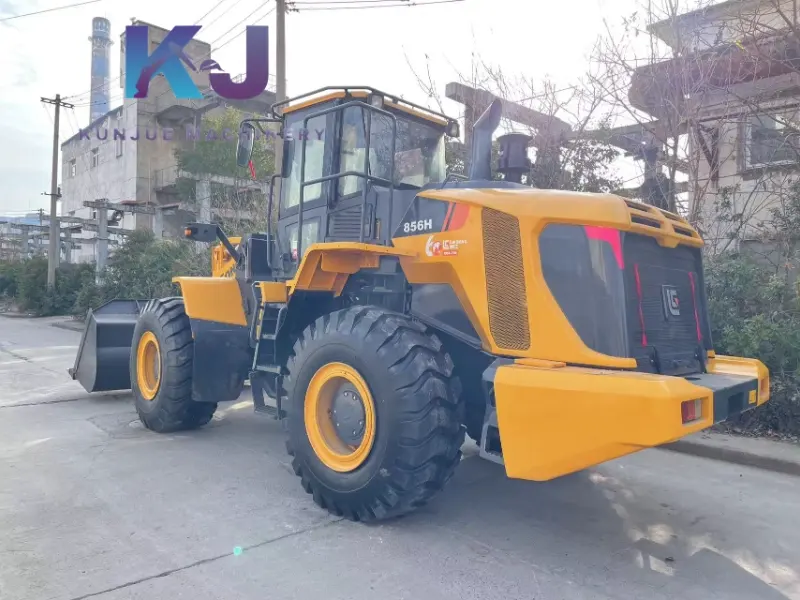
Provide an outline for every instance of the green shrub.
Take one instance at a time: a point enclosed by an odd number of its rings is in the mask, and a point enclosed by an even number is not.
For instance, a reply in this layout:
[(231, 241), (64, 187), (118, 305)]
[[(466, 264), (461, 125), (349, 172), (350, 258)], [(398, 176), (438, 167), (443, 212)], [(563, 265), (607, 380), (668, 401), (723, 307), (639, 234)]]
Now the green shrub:
[(0, 297), (4, 297), (12, 299), (16, 298), (18, 291), (18, 286), (23, 264), (22, 261), (15, 260), (11, 261), (0, 261)]
[(22, 267), (18, 285), (17, 302), (21, 310), (38, 314), (42, 314), (46, 303), (47, 289), (47, 259), (42, 257), (35, 257), (25, 261)]
[(730, 426), (756, 432), (767, 431), (782, 433), (800, 434), (800, 379), (797, 372), (800, 367), (800, 305), (794, 285), (789, 278), (741, 255), (727, 254), (706, 259), (707, 289), (713, 340), (717, 353), (738, 356), (758, 358), (769, 368), (771, 379), (771, 398), (769, 402), (722, 427)]

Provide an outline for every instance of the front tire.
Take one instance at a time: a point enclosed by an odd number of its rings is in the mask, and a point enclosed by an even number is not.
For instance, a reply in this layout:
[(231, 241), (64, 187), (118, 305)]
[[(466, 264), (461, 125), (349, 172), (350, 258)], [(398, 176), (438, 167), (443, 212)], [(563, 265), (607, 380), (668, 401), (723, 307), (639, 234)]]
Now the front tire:
[(357, 521), (373, 521), (399, 516), (425, 504), (449, 480), (460, 461), (464, 434), (459, 382), (453, 375), (453, 362), (438, 339), (404, 315), (373, 307), (352, 307), (321, 317), (300, 334), (287, 365), (288, 375), (284, 378), (287, 401), (288, 448), (294, 471), (316, 503), (333, 514)]
[(182, 297), (150, 300), (140, 314), (133, 335), (130, 360), (130, 378), (137, 412), (141, 421), (148, 429), (160, 433), (167, 433), (198, 428), (208, 423), (216, 410), (218, 404), (197, 402), (192, 399), (193, 340), (189, 318), (185, 313)]

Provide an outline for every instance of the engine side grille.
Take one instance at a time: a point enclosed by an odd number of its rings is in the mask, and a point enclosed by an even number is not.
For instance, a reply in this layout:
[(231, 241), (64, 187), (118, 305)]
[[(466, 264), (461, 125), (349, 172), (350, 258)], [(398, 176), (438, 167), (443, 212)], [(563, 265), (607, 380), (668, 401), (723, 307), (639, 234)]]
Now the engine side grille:
[(362, 225), (362, 220), (361, 205), (353, 206), (330, 213), (329, 237), (336, 239), (358, 240), (359, 238)]
[(490, 330), (497, 347), (513, 350), (527, 350), (530, 346), (530, 337), (525, 279), (523, 264), (520, 230), (517, 218), (492, 209), (484, 208), (482, 212), (482, 228)]

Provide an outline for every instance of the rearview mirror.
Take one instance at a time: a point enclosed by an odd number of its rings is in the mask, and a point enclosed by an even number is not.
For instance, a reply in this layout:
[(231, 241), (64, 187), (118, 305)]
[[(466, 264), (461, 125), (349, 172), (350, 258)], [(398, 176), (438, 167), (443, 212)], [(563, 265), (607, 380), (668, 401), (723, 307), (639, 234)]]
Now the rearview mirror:
[(283, 144), (281, 171), (282, 178), (288, 178), (290, 175), (290, 170), (292, 157), (290, 155), (292, 148), (291, 144), (289, 140), (284, 139)]
[(246, 167), (249, 165), (252, 155), (255, 137), (255, 129), (251, 123), (243, 122), (241, 125), (237, 145), (236, 160), (238, 167)]

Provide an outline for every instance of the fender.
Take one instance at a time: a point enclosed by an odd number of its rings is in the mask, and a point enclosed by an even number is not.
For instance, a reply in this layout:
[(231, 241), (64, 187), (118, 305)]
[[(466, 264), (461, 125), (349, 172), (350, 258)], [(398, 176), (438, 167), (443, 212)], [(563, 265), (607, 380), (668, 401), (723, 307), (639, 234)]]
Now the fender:
[(393, 247), (354, 242), (336, 242), (338, 243), (312, 244), (306, 251), (294, 278), (287, 283), (289, 295), (297, 291), (308, 291), (331, 292), (335, 297), (340, 295), (349, 277), (362, 269), (378, 268), (381, 256), (416, 257), (416, 252)]
[(219, 402), (237, 399), (241, 393), (251, 360), (249, 332), (241, 291), (236, 279), (227, 277), (176, 277), (172, 280), (180, 286), (184, 303), (184, 309), (190, 320), (194, 340), (193, 351), (193, 400), (203, 402)]

